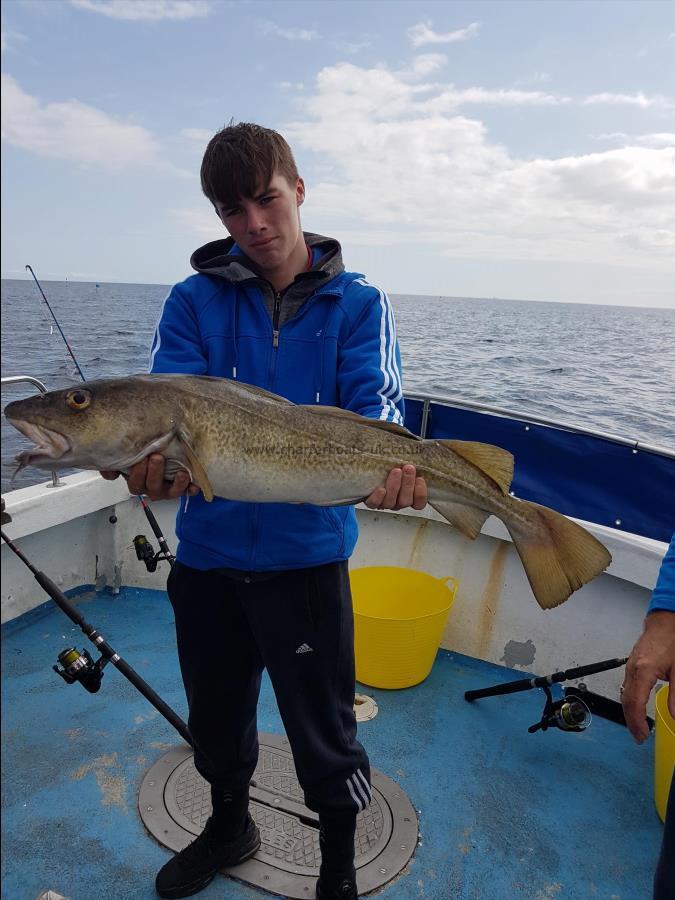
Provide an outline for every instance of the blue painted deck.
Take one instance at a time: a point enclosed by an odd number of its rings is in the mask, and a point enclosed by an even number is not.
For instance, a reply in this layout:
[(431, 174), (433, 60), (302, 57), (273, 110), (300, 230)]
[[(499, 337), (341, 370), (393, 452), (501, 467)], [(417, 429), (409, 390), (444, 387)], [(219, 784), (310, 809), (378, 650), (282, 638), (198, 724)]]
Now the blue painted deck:
[[(392, 900), (461, 898), (465, 900), (548, 900), (648, 900), (662, 829), (652, 800), (653, 742), (638, 748), (623, 728), (596, 718), (584, 734), (565, 734), (556, 730), (529, 736), (526, 727), (539, 719), (544, 699), (540, 690), (466, 704), (463, 691), (519, 677), (511, 671), (440, 650), (430, 678), (416, 688), (394, 692), (363, 688), (378, 701), (380, 714), (358, 731), (374, 766), (400, 783), (420, 813), (421, 841), (407, 872), (381, 892)], [(152, 900), (154, 875), (170, 854), (145, 832), (136, 808), (138, 788), (150, 765), (181, 739), (114, 667), (107, 666), (100, 694), (90, 695), (78, 685), (68, 686), (50, 670), (58, 652), (69, 645), (94, 648), (51, 602), (3, 628), (3, 833), (2, 896), (8, 900), (33, 900), (48, 887), (73, 900)], [(79, 609), (133, 667), (185, 718), (185, 703), (178, 671), (170, 605), (162, 592), (125, 588), (119, 595), (84, 593), (77, 598)], [(199, 897), (245, 900), (272, 895), (219, 876)], [(264, 680), (259, 711), (260, 731), (283, 732), (269, 681)]]

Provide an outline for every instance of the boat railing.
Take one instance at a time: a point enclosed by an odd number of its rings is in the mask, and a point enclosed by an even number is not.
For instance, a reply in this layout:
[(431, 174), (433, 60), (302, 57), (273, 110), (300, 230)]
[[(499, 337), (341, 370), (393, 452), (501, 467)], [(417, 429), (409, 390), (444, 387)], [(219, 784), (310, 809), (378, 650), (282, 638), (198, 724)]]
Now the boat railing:
[[(22, 375), (14, 376), (3, 377), (0, 379), (2, 387), (23, 383), (27, 383), (37, 387), (42, 394), (47, 393), (47, 388), (40, 380), (32, 376)], [(63, 482), (59, 478), (57, 471), (52, 471), (52, 484), (48, 487), (59, 487), (63, 486)]]

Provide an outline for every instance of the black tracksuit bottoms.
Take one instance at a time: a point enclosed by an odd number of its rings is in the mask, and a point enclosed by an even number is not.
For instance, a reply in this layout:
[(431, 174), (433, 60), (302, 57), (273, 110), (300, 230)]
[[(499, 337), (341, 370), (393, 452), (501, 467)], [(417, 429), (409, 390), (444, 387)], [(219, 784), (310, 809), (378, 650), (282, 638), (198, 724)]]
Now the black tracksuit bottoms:
[(248, 573), (231, 570), (199, 570), (175, 562), (166, 587), (174, 610), (180, 666), (189, 706), (189, 727), (195, 743), (194, 763), (198, 772), (217, 790), (236, 793), (248, 787), (258, 760), (257, 705), (263, 668), (268, 671), (293, 754), (297, 774), (309, 808), (326, 816), (362, 811), (370, 801), (370, 770), (367, 754), (356, 738), (356, 721), (353, 707), (355, 683), (353, 618), (347, 561), (275, 573)]

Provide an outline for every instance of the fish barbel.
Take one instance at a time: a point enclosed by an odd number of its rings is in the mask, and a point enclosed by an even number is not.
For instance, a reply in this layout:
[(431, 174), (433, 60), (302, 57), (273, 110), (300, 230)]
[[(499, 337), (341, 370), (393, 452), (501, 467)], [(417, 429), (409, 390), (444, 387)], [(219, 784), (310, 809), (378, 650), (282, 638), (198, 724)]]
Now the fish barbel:
[(237, 501), (334, 505), (359, 503), (385, 482), (390, 469), (412, 463), (427, 483), (429, 504), (465, 536), (475, 539), (490, 514), (502, 520), (510, 533), (538, 603), (547, 610), (558, 605), (607, 567), (612, 559), (606, 548), (581, 526), (551, 509), (510, 496), (509, 489), (513, 474), (513, 455), (501, 448), (483, 443), (419, 438), (402, 427), (333, 407), (298, 405), (262, 389), (231, 380), (203, 376), (158, 374), (99, 380), (9, 403), (4, 412), (8, 420), (37, 446), (18, 455), (19, 468), (30, 466), (51, 470), (69, 467), (126, 471), (153, 451), (167, 458), (166, 477), (173, 478), (180, 467), (187, 469), (209, 502), (215, 495)]

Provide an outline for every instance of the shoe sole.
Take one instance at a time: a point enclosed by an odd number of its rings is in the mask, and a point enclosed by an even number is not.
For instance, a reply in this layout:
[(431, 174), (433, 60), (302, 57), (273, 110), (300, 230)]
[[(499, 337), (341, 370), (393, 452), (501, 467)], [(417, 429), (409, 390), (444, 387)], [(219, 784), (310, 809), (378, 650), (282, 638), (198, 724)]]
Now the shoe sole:
[(222, 867), (232, 867), (240, 864), (253, 857), (260, 847), (261, 843), (260, 834), (256, 827), (255, 840), (251, 846), (243, 849), (242, 854), (235, 862), (219, 865), (218, 868), (198, 881), (193, 882), (181, 888), (171, 891), (157, 892), (158, 896), (165, 900), (180, 900), (198, 893), (211, 883)]

